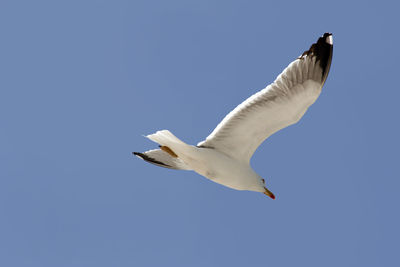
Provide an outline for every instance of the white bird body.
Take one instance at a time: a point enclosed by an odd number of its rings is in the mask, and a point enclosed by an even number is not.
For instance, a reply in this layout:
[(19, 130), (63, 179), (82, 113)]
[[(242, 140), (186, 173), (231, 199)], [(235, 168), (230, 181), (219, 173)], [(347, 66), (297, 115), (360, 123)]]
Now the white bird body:
[(248, 163), (236, 159), (214, 149), (192, 146), (184, 143), (167, 130), (163, 130), (147, 136), (151, 140), (159, 144), (163, 147), (167, 147), (173, 151), (179, 159), (181, 159), (190, 169), (215, 182), (237, 190), (248, 190), (264, 192), (264, 185), (259, 175), (255, 173)]
[(262, 192), (274, 199), (275, 197), (265, 186), (265, 181), (250, 167), (250, 160), (254, 152), (263, 141), (277, 131), (297, 122), (317, 99), (328, 75), (332, 57), (333, 43), (331, 34), (326, 33), (322, 37), (298, 58), (294, 61), (279, 75), (275, 81), (264, 89), (251, 96), (228, 114), (207, 138), (196, 146), (192, 146), (184, 143), (167, 130), (159, 131), (146, 137), (160, 145), (160, 149), (152, 150), (141, 153), (134, 151), (135, 155), (149, 162), (159, 166), (175, 169), (193, 170), (203, 176), (215, 182), (234, 189)]

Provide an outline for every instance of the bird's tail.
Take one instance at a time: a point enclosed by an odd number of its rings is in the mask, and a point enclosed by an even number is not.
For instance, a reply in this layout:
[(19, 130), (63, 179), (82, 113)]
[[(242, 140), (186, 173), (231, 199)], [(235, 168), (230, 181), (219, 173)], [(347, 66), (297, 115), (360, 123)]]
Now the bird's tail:
[(146, 161), (162, 167), (177, 169), (190, 170), (191, 168), (185, 164), (183, 160), (178, 156), (181, 155), (190, 149), (190, 146), (185, 143), (172, 134), (169, 130), (162, 130), (152, 134), (145, 136), (160, 145), (160, 149), (152, 150), (145, 152), (141, 153), (137, 152), (132, 153)]
[(160, 130), (153, 134), (147, 135), (146, 137), (162, 146), (174, 146), (179, 145), (186, 146), (188, 145), (179, 139), (169, 131), (167, 130)]

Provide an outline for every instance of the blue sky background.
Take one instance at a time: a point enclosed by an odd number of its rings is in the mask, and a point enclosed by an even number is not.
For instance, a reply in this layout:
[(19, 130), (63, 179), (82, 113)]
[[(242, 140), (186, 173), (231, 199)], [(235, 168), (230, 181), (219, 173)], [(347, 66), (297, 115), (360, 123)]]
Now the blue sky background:
[[(398, 5), (393, 1), (377, 1), (373, 4), (362, 1), (65, 1), (2, 1), (0, 8), (0, 266), (9, 266), (364, 266), (399, 266), (399, 192), (400, 182), (399, 161), (399, 29)], [(148, 164), (131, 155), (131, 151), (143, 151), (157, 146), (141, 136), (166, 128), (188, 143), (195, 144), (206, 137), (226, 114), (247, 97), (266, 86), (291, 62), (327, 31), (334, 33), (334, 54), (330, 74), (320, 97), (299, 123), (272, 136), (255, 153), (251, 166), (266, 179), (269, 187), (278, 198), (274, 201), (259, 193), (234, 191), (209, 181), (193, 172), (168, 170)]]

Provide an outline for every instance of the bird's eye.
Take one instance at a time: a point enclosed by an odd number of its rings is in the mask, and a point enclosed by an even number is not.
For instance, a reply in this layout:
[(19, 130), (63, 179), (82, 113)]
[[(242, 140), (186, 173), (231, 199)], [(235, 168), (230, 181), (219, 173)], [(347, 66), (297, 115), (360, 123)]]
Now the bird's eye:
[(263, 183), (264, 184), (265, 184), (265, 180), (263, 179), (261, 179)]

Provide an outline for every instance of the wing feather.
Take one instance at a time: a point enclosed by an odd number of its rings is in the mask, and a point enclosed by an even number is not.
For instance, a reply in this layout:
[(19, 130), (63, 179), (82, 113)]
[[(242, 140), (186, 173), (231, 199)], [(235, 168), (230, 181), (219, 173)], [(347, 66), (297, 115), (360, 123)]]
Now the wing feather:
[(148, 162), (158, 166), (171, 169), (186, 170), (191, 170), (181, 159), (174, 157), (173, 157), (168, 153), (160, 149), (153, 149), (155, 150), (150, 150), (142, 153), (138, 152), (133, 152), (133, 154), (142, 159)]
[(216, 149), (234, 158), (248, 162), (257, 148), (264, 140), (277, 131), (297, 122), (318, 97), (328, 74), (331, 62), (333, 49), (332, 36), (330, 33), (325, 33), (322, 37), (298, 58), (294, 61), (279, 75), (275, 81), (264, 89), (251, 96), (227, 115), (206, 139), (198, 144), (199, 147), (206, 147)]

